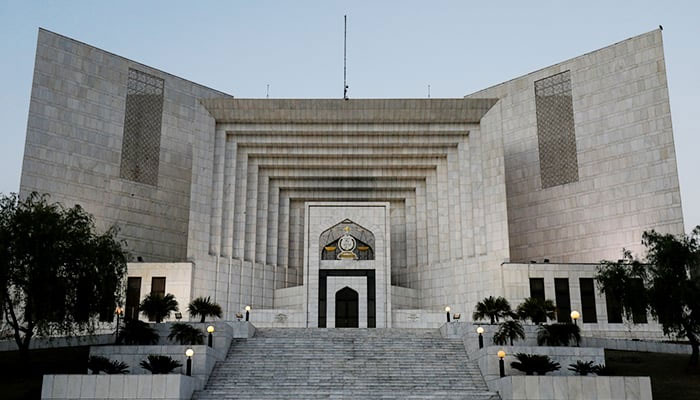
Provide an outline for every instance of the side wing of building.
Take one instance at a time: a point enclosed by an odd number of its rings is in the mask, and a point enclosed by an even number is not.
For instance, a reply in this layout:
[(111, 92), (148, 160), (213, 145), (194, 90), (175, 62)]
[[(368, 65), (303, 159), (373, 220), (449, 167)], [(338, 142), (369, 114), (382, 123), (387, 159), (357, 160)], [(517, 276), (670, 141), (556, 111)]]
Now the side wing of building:
[(21, 196), (33, 191), (50, 194), (52, 199), (68, 206), (79, 204), (95, 216), (100, 230), (118, 222), (131, 252), (147, 261), (181, 261), (186, 259), (191, 201), (206, 201), (191, 198), (191, 187), (202, 171), (192, 170), (202, 146), (209, 152), (209, 133), (213, 133), (213, 120), (199, 103), (199, 99), (227, 95), (40, 28), (38, 40), (20, 188)]
[(602, 259), (618, 259), (624, 247), (642, 256), (641, 234), (648, 229), (672, 233), (684, 232), (661, 31), (655, 30), (472, 94), (466, 98), (499, 98), (502, 110), (506, 176), (508, 220), (511, 261), (522, 261), (550, 259), (554, 262), (596, 262)]

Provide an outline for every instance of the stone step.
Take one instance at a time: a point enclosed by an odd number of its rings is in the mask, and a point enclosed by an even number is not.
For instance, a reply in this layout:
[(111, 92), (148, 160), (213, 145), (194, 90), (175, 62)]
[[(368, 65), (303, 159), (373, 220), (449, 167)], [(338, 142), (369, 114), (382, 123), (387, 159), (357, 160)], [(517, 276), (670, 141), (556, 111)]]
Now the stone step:
[(249, 339), (234, 339), (226, 359), (217, 363), (204, 390), (195, 393), (195, 399), (459, 399), (490, 400), (498, 399), (498, 395), (489, 391), (478, 367), (468, 359), (461, 340), (444, 340), (436, 329), (321, 329), (315, 328), (281, 329), (268, 328), (257, 330), (255, 336)]

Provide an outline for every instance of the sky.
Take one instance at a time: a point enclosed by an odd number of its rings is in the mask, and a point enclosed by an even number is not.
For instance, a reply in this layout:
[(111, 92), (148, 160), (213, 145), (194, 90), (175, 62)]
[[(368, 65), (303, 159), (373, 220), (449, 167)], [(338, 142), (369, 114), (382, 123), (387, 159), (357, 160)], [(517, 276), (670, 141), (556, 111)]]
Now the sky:
[(18, 192), (38, 27), (41, 27), (241, 98), (265, 98), (268, 84), (270, 98), (342, 98), (343, 74), (343, 14), (348, 16), (347, 74), (350, 98), (417, 98), (432, 97), (456, 98), (662, 26), (676, 151), (686, 232), (700, 223), (700, 154), (700, 134), (700, 2), (696, 1), (591, 1), (581, 2), (553, 1), (333, 1), (272, 1), (258, 0), (236, 1), (65, 1), (0, 0), (0, 171), (0, 193)]

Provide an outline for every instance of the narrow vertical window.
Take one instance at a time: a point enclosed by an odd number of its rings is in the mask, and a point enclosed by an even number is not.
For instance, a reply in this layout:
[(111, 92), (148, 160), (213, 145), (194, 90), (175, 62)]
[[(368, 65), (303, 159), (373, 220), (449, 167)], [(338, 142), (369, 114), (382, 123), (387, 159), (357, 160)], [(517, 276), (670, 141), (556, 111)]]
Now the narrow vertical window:
[(579, 177), (573, 108), (570, 70), (536, 81), (535, 86), (536, 114), (541, 183), (543, 189), (578, 181)]
[(152, 278), (151, 289), (151, 295), (156, 296), (164, 297), (165, 295), (165, 290), (166, 278), (164, 277), (154, 277)]
[(530, 288), (530, 297), (535, 298), (542, 300), (545, 300), (544, 278), (529, 278)]
[(605, 292), (606, 302), (607, 318), (608, 316), (608, 323), (622, 323), (622, 309), (620, 304), (617, 298), (613, 293), (609, 292)]
[(129, 277), (127, 281), (126, 305), (124, 314), (126, 319), (138, 319), (140, 299), (141, 283), (141, 277)]
[[(647, 323), (647, 311), (645, 306), (635, 305), (632, 309), (632, 318), (634, 323)], [(633, 290), (641, 296), (643, 296), (644, 286), (644, 282), (640, 279), (633, 279), (631, 283)]]
[(133, 69), (129, 69), (128, 76), (121, 159), (120, 177), (132, 181), (157, 186), (158, 177), (162, 119), (164, 95), (164, 80), (155, 76)]
[(568, 278), (555, 278), (555, 294), (556, 304), (557, 322), (570, 322), (571, 318), (570, 319), (571, 309), (570, 296), (569, 283)]
[(580, 285), (580, 289), (582, 309), (581, 311), (582, 315), (582, 323), (597, 323), (597, 316), (595, 300), (595, 296), (594, 283), (592, 278), (580, 278), (579, 281)]

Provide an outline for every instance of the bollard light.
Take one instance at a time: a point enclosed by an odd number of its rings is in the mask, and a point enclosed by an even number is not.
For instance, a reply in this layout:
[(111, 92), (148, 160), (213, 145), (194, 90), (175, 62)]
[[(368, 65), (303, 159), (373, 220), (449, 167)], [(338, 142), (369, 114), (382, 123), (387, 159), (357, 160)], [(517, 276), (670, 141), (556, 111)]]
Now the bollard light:
[(185, 355), (188, 357), (186, 363), (186, 374), (187, 376), (191, 376), (192, 368), (192, 356), (194, 355), (194, 351), (192, 348), (188, 348), (185, 352)]
[(479, 349), (481, 349), (484, 347), (483, 338), (484, 328), (480, 326), (479, 326), (476, 331), (478, 333), (478, 337)]
[(215, 328), (213, 325), (209, 325), (207, 328), (208, 336), (208, 347), (213, 347), (213, 335), (212, 335), (215, 330)]
[(123, 314), (124, 313), (124, 309), (118, 305), (115, 309), (116, 319), (116, 328), (115, 339), (115, 343), (118, 344), (120, 343), (119, 330), (120, 318)]
[(249, 314), (251, 310), (251, 306), (250, 305), (246, 305), (245, 308), (245, 321), (249, 321)]
[(449, 324), (450, 320), (450, 314), (451, 308), (448, 306), (446, 306), (445, 309), (447, 321)]
[(499, 367), (500, 377), (505, 377), (505, 368), (504, 359), (506, 355), (505, 351), (501, 350), (499, 350), (497, 354), (499, 358)]
[(572, 320), (573, 320), (576, 325), (577, 323), (577, 321), (580, 317), (580, 313), (577, 311), (575, 310), (570, 313), (570, 316)]

